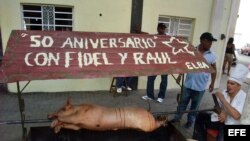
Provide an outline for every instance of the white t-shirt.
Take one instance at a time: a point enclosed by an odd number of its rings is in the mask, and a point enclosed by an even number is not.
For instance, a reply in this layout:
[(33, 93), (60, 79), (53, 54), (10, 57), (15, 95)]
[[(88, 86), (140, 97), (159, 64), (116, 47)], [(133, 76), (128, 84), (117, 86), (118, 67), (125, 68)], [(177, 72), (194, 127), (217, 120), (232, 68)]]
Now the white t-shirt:
[[(241, 114), (243, 110), (244, 102), (245, 102), (246, 94), (244, 91), (240, 90), (234, 98), (230, 104), (230, 98), (227, 92), (226, 91), (225, 89), (222, 93), (228, 103), (233, 107)], [(228, 114), (224, 124), (227, 125), (231, 125), (240, 124), (240, 120), (236, 120), (231, 116), (229, 115)], [(211, 116), (211, 121), (218, 121), (218, 115), (215, 113), (214, 112)], [(225, 109), (222, 104), (220, 100), (218, 98), (218, 101), (220, 105), (221, 108), (225, 110)]]

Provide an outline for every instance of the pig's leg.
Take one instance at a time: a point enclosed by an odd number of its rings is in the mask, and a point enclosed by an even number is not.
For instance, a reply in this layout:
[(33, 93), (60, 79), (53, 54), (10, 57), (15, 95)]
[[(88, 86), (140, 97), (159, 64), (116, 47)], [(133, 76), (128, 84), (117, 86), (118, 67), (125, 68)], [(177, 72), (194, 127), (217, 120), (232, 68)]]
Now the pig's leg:
[(63, 122), (62, 122), (57, 119), (56, 119), (52, 121), (51, 126), (53, 129), (55, 127), (63, 124)]
[(161, 126), (167, 126), (168, 120), (166, 116), (160, 116), (156, 117), (156, 128), (160, 127)]
[(63, 126), (64, 125), (59, 125), (55, 127), (54, 128), (54, 132), (56, 133), (60, 132), (60, 131)]
[(61, 128), (71, 129), (75, 130), (79, 130), (81, 128), (79, 126), (69, 123), (62, 122), (57, 120), (55, 120), (51, 123), (51, 127), (54, 128), (54, 132), (57, 133), (61, 130)]
[(79, 130), (81, 128), (78, 126), (73, 124), (65, 123), (64, 123), (62, 127), (63, 128), (75, 130)]
[(74, 130), (78, 130), (81, 128), (79, 126), (72, 124), (67, 123), (63, 123), (55, 127), (54, 128), (54, 132), (56, 133), (60, 132), (61, 128), (70, 129)]
[(63, 126), (64, 123), (60, 121), (59, 121), (56, 119), (54, 120), (53, 121), (50, 126), (52, 127), (50, 128), (54, 128), (54, 132), (57, 133), (58, 133)]
[(82, 119), (80, 121), (79, 116), (76, 115), (78, 114), (74, 114), (70, 115), (64, 116), (59, 116), (59, 114), (57, 119), (62, 122), (67, 123), (75, 124), (79, 123)]

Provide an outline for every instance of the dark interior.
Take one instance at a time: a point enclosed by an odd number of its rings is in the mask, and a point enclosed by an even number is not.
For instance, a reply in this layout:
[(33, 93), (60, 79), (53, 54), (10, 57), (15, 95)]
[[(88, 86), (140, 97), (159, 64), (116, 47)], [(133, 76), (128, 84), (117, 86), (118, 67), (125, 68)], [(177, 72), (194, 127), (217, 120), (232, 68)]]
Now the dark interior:
[(129, 129), (125, 129), (113, 131), (94, 131), (83, 129), (77, 131), (65, 129), (62, 130), (58, 133), (56, 135), (50, 127), (31, 127), (30, 130), (28, 137), (26, 141), (186, 141), (186, 140), (182, 134), (170, 123), (167, 126), (163, 127), (161, 127), (152, 132), (148, 133), (140, 131)]

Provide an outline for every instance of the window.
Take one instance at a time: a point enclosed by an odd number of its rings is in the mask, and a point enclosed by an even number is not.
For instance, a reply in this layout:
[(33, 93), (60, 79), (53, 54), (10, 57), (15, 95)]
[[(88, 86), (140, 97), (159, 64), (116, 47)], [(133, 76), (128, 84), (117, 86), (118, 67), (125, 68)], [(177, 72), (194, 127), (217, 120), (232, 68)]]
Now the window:
[(191, 41), (192, 37), (193, 31), (194, 20), (190, 18), (175, 17), (169, 16), (160, 16), (158, 22), (161, 23), (159, 22), (165, 23), (168, 28), (167, 27), (166, 33), (169, 35), (176, 36), (180, 36), (189, 41)]
[(72, 12), (72, 7), (59, 7), (51, 5), (44, 5), (40, 6), (36, 5), (22, 5), (22, 13), (23, 25), (23, 29), (28, 30), (72, 30), (73, 21), (72, 18), (73, 17)]

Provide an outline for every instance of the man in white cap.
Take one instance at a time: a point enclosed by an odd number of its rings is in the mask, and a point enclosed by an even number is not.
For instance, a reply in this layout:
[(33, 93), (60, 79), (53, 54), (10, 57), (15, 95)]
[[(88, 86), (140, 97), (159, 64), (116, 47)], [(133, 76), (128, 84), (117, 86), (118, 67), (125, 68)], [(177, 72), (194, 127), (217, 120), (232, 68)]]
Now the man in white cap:
[(220, 112), (218, 114), (216, 113), (208, 114), (210, 113), (199, 113), (196, 118), (194, 130), (193, 134), (193, 138), (198, 140), (201, 141), (206, 140), (207, 134), (207, 129), (211, 129), (219, 131), (217, 136), (217, 140), (223, 140), (223, 133), (224, 133), (223, 129), (224, 125), (231, 125), (240, 124), (240, 119), (244, 104), (246, 96), (246, 94), (242, 89), (241, 91), (241, 86), (245, 80), (247, 75), (249, 71), (247, 67), (241, 64), (238, 64), (231, 74), (227, 82), (227, 87), (224, 91), (220, 92), (216, 92), (215, 94), (218, 100), (219, 104), (221, 108)]

